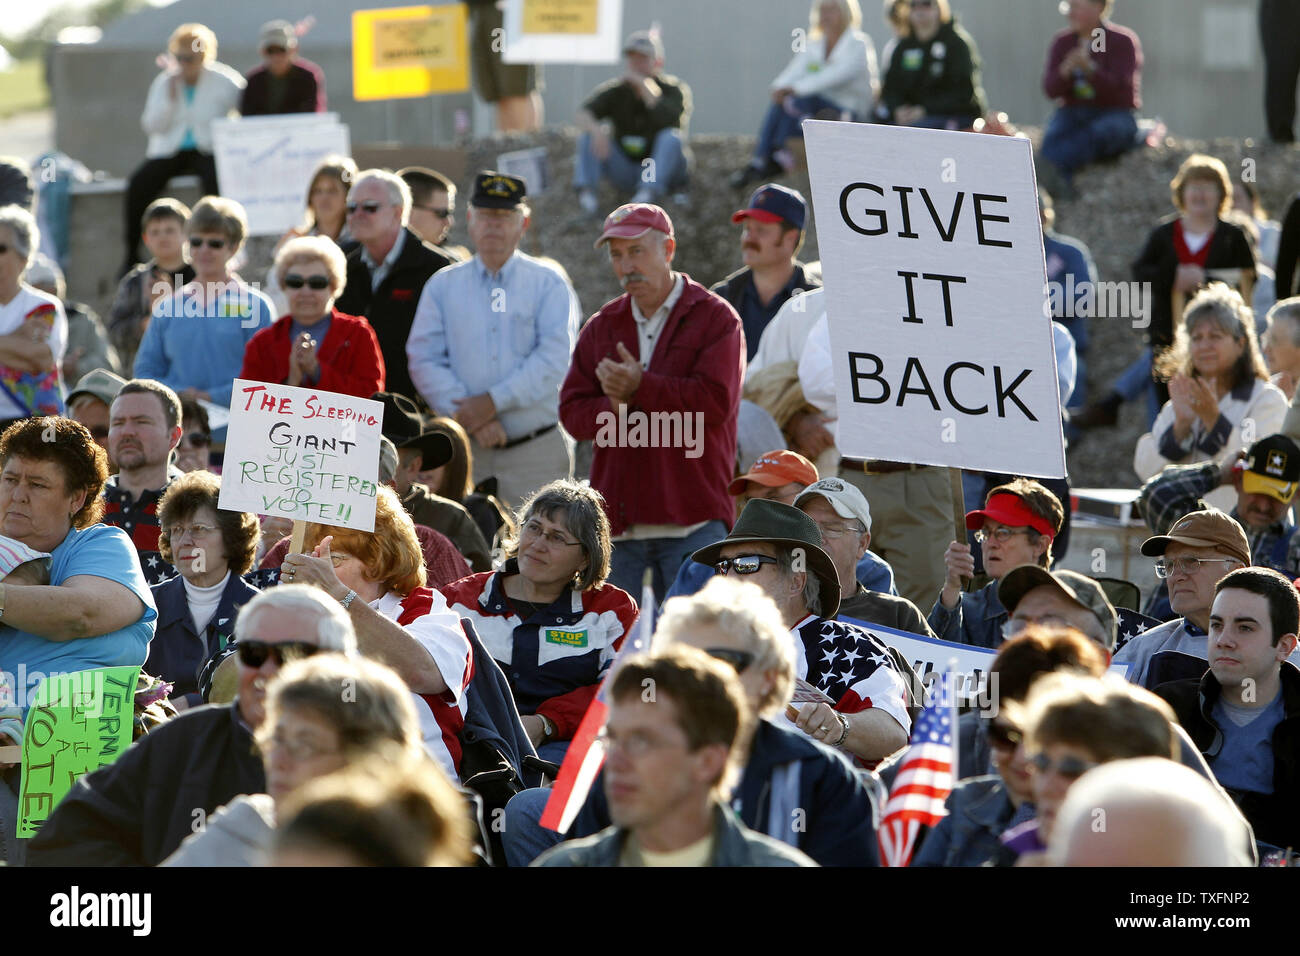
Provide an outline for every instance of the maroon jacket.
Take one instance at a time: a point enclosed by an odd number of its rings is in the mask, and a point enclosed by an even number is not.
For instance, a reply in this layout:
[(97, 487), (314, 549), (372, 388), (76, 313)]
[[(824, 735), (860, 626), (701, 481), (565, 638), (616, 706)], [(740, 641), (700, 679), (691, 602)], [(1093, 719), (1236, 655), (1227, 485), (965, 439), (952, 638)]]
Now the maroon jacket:
[(1143, 58), (1139, 37), (1133, 30), (1103, 20), (1102, 28), (1105, 32), (1103, 52), (1090, 51), (1090, 58), (1098, 69), (1087, 81), (1095, 92), (1094, 98), (1080, 98), (1076, 93), (1073, 80), (1060, 76), (1059, 68), (1068, 52), (1079, 45), (1079, 36), (1070, 30), (1063, 30), (1054, 37), (1050, 47), (1043, 77), (1043, 88), (1046, 95), (1064, 106), (1088, 106), (1100, 108), (1133, 110), (1141, 107), (1141, 73)]
[[(657, 427), (645, 427), (645, 441), (689, 435), (688, 447), (636, 447), (635, 417), (628, 417), (626, 435), (619, 436), (616, 415), (595, 374), (596, 365), (607, 356), (618, 357), (617, 343), (621, 342), (639, 359), (639, 345), (629, 294), (611, 301), (591, 318), (580, 333), (560, 395), (559, 412), (563, 427), (576, 439), (595, 439), (590, 482), (605, 498), (613, 536), (636, 524), (669, 524), (683, 526), (716, 519), (731, 527), (735, 508), (726, 488), (734, 475), (738, 416), (746, 354), (742, 325), (736, 311), (724, 300), (683, 274), (685, 285), (677, 304), (665, 322), (640, 385), (627, 409), (628, 413), (680, 413), (672, 419), (647, 419)], [(678, 430), (696, 427), (695, 411), (703, 414), (703, 432)], [(671, 434), (663, 425), (674, 421)]]

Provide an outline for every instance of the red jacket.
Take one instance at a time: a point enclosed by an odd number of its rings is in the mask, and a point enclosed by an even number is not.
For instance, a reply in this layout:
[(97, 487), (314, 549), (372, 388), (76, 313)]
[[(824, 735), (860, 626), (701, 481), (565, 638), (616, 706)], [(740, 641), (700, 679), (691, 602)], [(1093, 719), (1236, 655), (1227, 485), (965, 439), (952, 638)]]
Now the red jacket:
[[(384, 390), (385, 366), (374, 331), (366, 319), (342, 313), (335, 309), (331, 313), (330, 327), (316, 354), (321, 376), (312, 388), (365, 398)], [(271, 326), (256, 333), (246, 347), (240, 378), (285, 385), (289, 372), (290, 337), (292, 318), (285, 315)]]
[[(639, 357), (639, 343), (628, 294), (607, 303), (581, 330), (560, 395), (560, 421), (573, 438), (595, 440), (590, 482), (605, 498), (612, 534), (618, 535), (634, 524), (668, 524), (684, 526), (715, 519), (732, 525), (735, 506), (726, 489), (735, 471), (738, 414), (744, 373), (746, 349), (741, 322), (733, 306), (684, 275), (685, 288), (659, 335), (651, 361), (629, 406), (625, 432), (616, 428), (618, 419), (595, 374), (595, 366), (606, 356), (618, 357), (617, 343), (622, 341), (633, 355)], [(659, 441), (660, 447), (647, 447), (637, 436), (632, 413), (650, 413), (644, 441)], [(703, 435), (695, 433), (696, 411), (702, 414)], [(679, 413), (671, 419), (652, 417), (662, 412)], [(661, 447), (675, 435), (677, 447)]]

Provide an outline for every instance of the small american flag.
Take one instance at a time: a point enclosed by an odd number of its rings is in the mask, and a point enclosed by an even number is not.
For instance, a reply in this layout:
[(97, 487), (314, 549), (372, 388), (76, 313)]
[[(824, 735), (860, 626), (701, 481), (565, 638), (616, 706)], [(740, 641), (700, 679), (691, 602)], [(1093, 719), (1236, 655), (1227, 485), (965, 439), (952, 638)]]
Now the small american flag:
[(935, 826), (947, 813), (945, 802), (953, 787), (953, 774), (957, 759), (955, 743), (956, 719), (955, 670), (950, 668), (939, 680), (934, 698), (925, 708), (915, 724), (908, 749), (901, 763), (888, 799), (878, 834), (882, 860), (886, 866), (903, 867), (909, 865), (916, 839), (922, 825)]

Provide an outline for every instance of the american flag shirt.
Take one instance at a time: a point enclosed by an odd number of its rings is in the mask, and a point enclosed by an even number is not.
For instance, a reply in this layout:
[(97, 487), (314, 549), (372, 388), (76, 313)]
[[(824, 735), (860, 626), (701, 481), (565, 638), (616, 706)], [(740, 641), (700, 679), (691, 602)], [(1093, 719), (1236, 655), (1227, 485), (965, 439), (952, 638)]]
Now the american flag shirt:
[(906, 732), (910, 732), (911, 723), (907, 710), (907, 689), (903, 677), (896, 669), (885, 645), (867, 630), (848, 623), (809, 615), (790, 630), (795, 639), (796, 676), (809, 682), (835, 701), (835, 710), (847, 714), (856, 713), (875, 707), (891, 715)]

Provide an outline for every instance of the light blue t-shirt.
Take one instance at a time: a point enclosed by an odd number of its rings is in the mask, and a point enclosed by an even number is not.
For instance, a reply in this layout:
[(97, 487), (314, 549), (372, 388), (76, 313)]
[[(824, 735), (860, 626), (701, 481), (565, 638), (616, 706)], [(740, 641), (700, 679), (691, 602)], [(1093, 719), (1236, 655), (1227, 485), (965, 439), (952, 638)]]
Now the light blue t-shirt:
[(142, 665), (147, 657), (149, 643), (154, 633), (157, 614), (151, 591), (140, 567), (136, 550), (129, 537), (119, 528), (103, 524), (97, 524), (82, 530), (73, 529), (51, 555), (50, 584), (57, 586), (73, 576), (89, 575), (103, 578), (127, 586), (145, 605), (141, 618), (125, 628), (98, 636), (64, 641), (55, 641), (9, 627), (0, 627), (0, 669), (12, 677), (16, 691), (25, 681), (27, 693), (19, 698), (29, 700), (40, 680), (50, 673), (67, 673), (101, 667)]
[(1286, 715), (1281, 690), (1264, 708), (1254, 709), (1231, 705), (1221, 697), (1213, 704), (1212, 715), (1225, 740), (1219, 754), (1209, 760), (1216, 778), (1223, 787), (1230, 790), (1271, 794), (1274, 790), (1274, 771), (1273, 732)]

